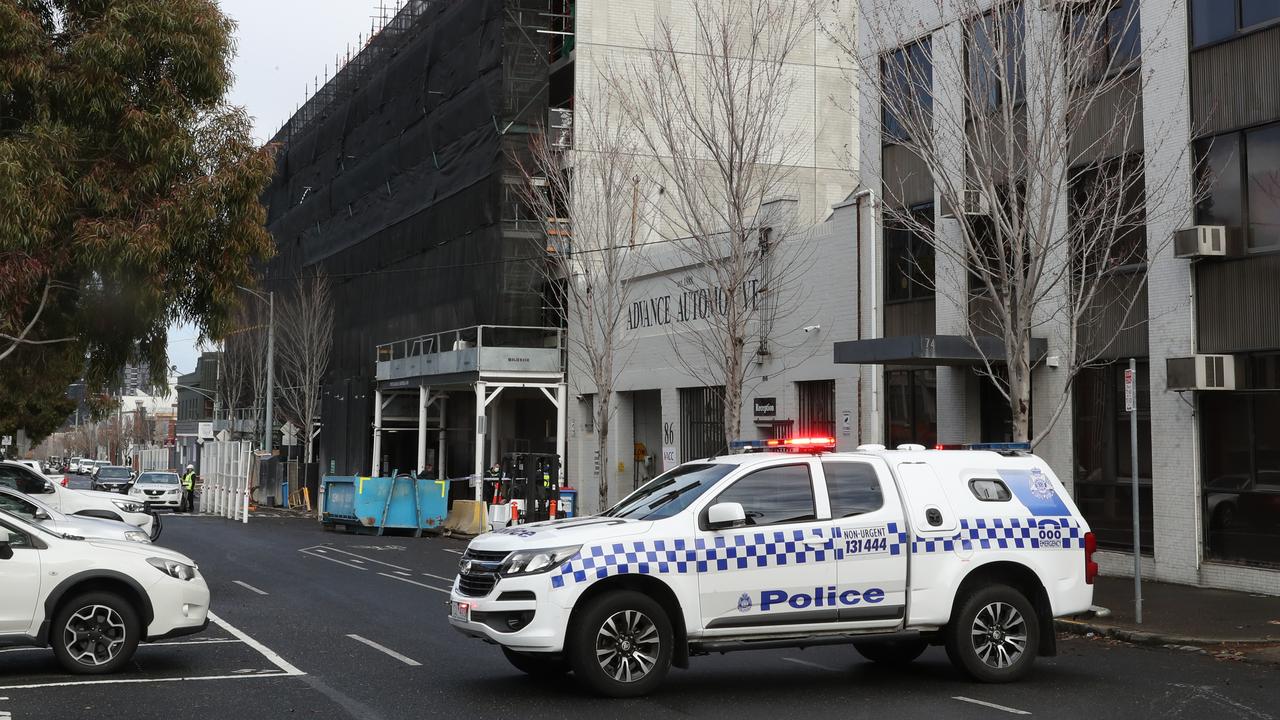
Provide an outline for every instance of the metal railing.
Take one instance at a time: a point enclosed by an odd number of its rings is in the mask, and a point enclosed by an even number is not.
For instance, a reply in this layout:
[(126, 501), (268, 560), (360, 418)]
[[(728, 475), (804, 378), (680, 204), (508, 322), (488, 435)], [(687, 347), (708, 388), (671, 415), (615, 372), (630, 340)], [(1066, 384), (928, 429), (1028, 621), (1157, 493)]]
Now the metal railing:
[(518, 326), (480, 325), (418, 336), (377, 346), (377, 362), (382, 362), (466, 349), (490, 347), (514, 347), (564, 350), (564, 332), (561, 328)]

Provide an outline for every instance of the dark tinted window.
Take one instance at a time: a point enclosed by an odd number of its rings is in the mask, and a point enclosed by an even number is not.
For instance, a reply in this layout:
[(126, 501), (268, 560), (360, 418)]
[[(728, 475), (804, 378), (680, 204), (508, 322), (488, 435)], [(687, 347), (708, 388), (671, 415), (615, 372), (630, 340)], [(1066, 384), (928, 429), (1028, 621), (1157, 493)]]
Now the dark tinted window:
[(43, 477), (37, 477), (27, 468), (11, 465), (0, 466), (0, 484), (27, 494), (34, 494), (43, 493), (45, 481)]
[(1230, 37), (1237, 30), (1233, 0), (1191, 0), (1192, 42), (1196, 47)]
[(1241, 27), (1247, 28), (1253, 25), (1264, 23), (1280, 18), (1280, 0), (1240, 0), (1240, 23)]
[(1011, 500), (1011, 493), (1007, 487), (1000, 479), (974, 479), (969, 482), (970, 490), (977, 499), (986, 502), (1005, 502)]
[(1243, 194), (1241, 184), (1241, 162), (1238, 136), (1232, 134), (1198, 142), (1197, 182), (1203, 184), (1206, 194), (1196, 207), (1197, 224), (1241, 227), (1243, 223)]
[(747, 525), (758, 526), (817, 519), (809, 470), (806, 464), (767, 468), (757, 471), (737, 481), (717, 498), (716, 502), (735, 502), (741, 504), (745, 512)]
[(0, 493), (0, 508), (8, 511), (16, 515), (29, 519), (33, 518), (38, 508), (32, 503), (22, 498), (4, 493)]
[(967, 40), (967, 70), (973, 103), (979, 107), (970, 107), (971, 112), (992, 110), (1004, 102), (1004, 93), (1011, 92), (1014, 103), (1022, 98), (1025, 82), (1025, 69), (1023, 45), (1025, 28), (1023, 6), (1019, 4), (1011, 7), (1002, 5), (1003, 10), (989, 12), (969, 25)]
[(1280, 125), (1272, 125), (1245, 133), (1248, 192), (1249, 244), (1252, 248), (1268, 248), (1280, 245)]
[[(930, 41), (926, 39), (886, 55), (881, 63), (882, 103), (882, 140), (886, 143), (904, 142), (910, 138), (909, 127), (918, 127), (930, 124), (932, 104), (932, 66)], [(907, 110), (903, 119), (897, 117), (894, 110)]]
[(119, 467), (102, 467), (98, 472), (99, 479), (116, 479), (127, 478), (130, 476), (130, 472), (127, 468)]
[(1204, 525), (1207, 531), (1207, 554), (1214, 558), (1280, 566), (1280, 426), (1275, 419), (1280, 416), (1280, 393), (1268, 392), (1246, 393), (1214, 392), (1200, 394), (1200, 408), (1204, 471), (1203, 490)]
[(878, 478), (873, 468), (869, 464), (853, 462), (824, 462), (823, 467), (831, 509), (832, 518), (848, 517), (878, 510), (883, 506), (883, 495)]
[(884, 233), (885, 253), (885, 301), (903, 301), (934, 297), (934, 262), (935, 252), (927, 234), (933, 225), (933, 205), (915, 207), (909, 211), (899, 210), (887, 210)]

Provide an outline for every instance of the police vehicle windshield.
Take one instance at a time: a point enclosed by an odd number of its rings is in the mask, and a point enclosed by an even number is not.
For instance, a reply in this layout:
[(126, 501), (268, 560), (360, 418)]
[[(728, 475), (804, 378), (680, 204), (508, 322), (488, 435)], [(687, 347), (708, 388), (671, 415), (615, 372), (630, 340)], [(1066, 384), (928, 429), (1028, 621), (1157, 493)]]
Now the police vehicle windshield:
[(683, 465), (650, 481), (612, 508), (604, 513), (605, 516), (641, 520), (654, 520), (668, 518), (680, 512), (733, 469), (735, 465), (721, 463)]

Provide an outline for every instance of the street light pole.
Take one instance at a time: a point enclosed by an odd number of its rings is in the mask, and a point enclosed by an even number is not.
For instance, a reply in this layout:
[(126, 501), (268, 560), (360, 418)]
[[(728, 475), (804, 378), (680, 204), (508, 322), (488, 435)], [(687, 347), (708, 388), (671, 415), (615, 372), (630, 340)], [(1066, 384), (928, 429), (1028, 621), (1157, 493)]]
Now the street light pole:
[(273, 419), (274, 378), (274, 291), (268, 291), (269, 314), (268, 333), (267, 378), (264, 438), (263, 443), (266, 453), (270, 455), (272, 450), (273, 431), (272, 433)]

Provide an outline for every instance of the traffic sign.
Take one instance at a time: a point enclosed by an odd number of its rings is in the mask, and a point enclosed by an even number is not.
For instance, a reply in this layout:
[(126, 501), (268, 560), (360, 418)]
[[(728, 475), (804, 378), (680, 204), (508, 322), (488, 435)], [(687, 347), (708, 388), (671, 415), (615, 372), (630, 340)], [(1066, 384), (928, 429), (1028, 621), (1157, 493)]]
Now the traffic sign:
[(13, 438), (9, 435), (4, 435), (0, 440), (0, 446), (7, 447), (13, 445)]
[(1136, 371), (1132, 369), (1126, 369), (1124, 372), (1124, 399), (1126, 412), (1134, 412), (1136, 409)]
[(299, 432), (299, 428), (290, 422), (286, 422), (280, 429), (282, 439), (280, 443), (284, 446), (293, 446), (297, 444), (297, 437)]

